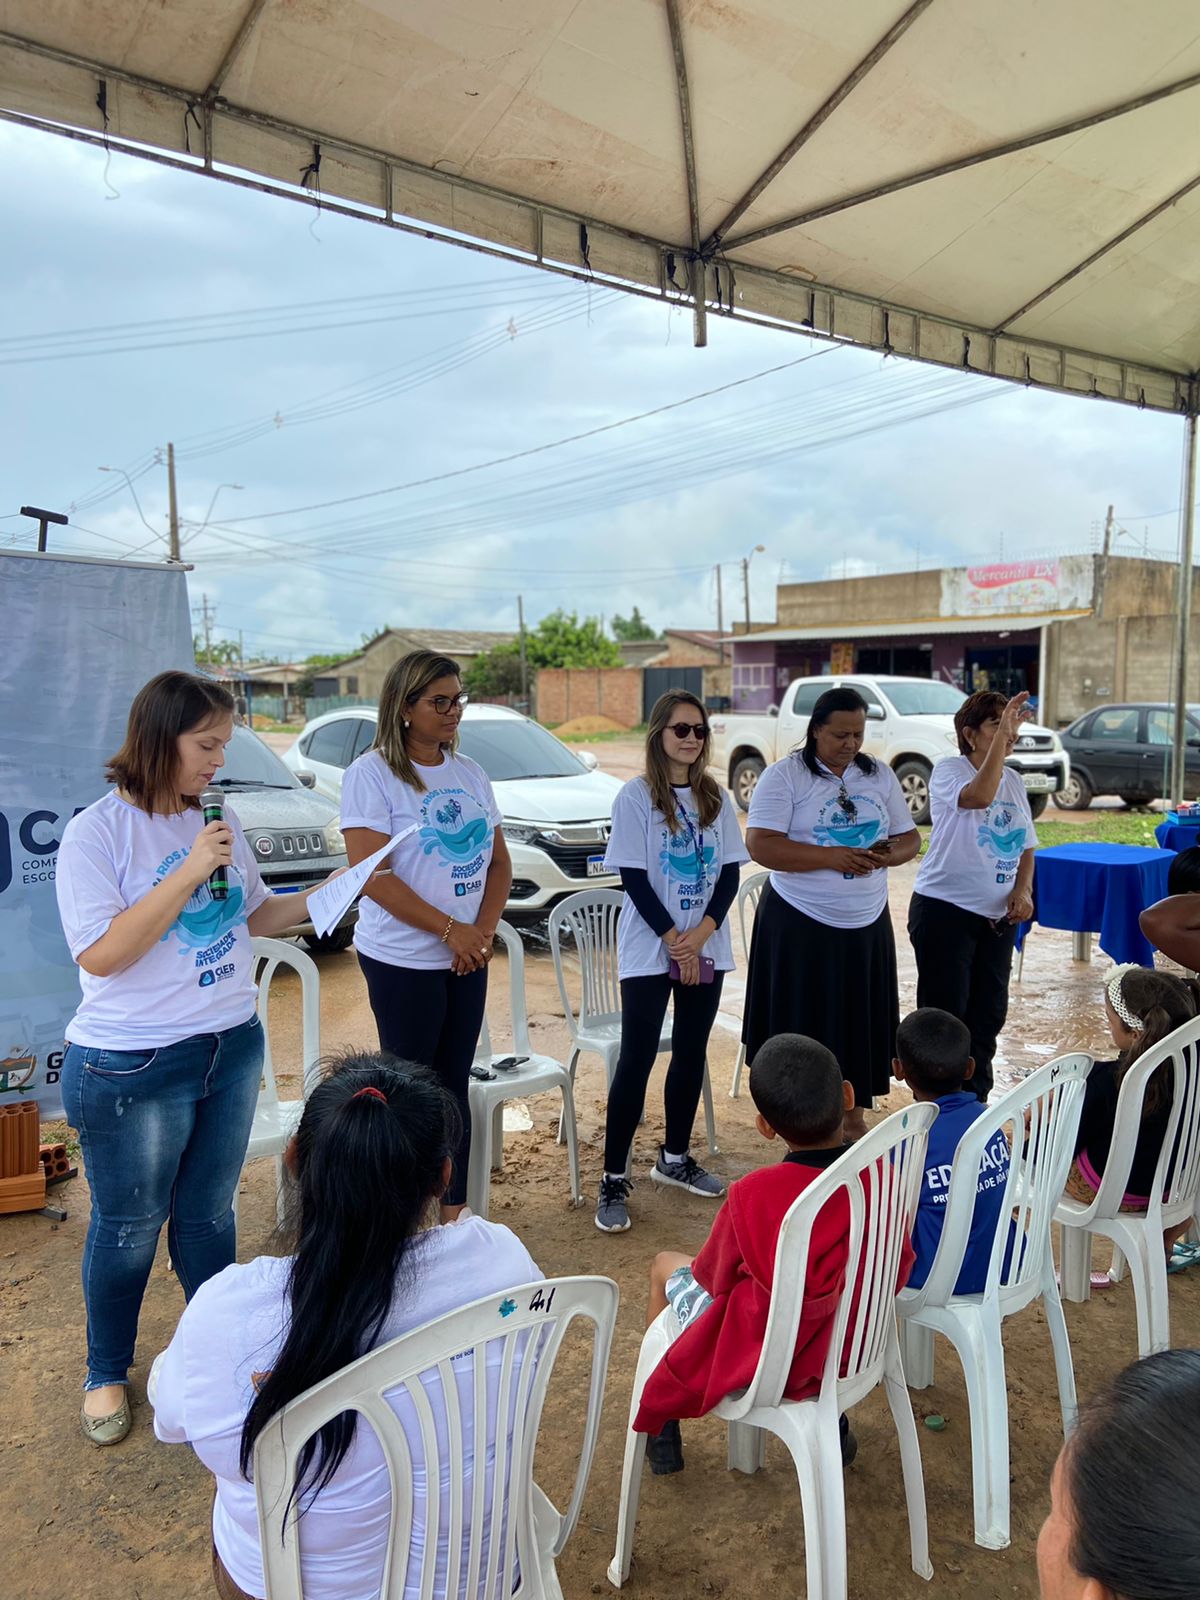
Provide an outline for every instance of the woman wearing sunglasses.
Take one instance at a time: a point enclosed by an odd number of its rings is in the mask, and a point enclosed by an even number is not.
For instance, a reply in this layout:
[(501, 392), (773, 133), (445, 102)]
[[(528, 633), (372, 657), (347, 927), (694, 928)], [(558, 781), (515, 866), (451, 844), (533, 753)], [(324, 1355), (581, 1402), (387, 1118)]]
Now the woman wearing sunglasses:
[(866, 1133), (865, 1112), (873, 1097), (887, 1093), (899, 1014), (895, 946), (889, 912), (886, 869), (903, 864), (917, 855), (921, 843), (894, 772), (862, 752), (868, 706), (858, 691), (848, 686), (825, 691), (815, 703), (804, 746), (765, 769), (750, 804), (746, 841), (752, 858), (772, 873), (755, 915), (742, 1034), (749, 1064), (762, 1042), (782, 1031), (814, 1037), (834, 1053), (854, 1091), (855, 1108), (845, 1114), (846, 1137), (857, 1138)]
[(953, 720), (961, 754), (937, 762), (930, 778), (932, 830), (910, 903), (908, 929), (918, 968), (917, 1006), (945, 1009), (968, 1026), (976, 1069), (968, 1085), (985, 1102), (993, 1083), (993, 1056), (1007, 1013), (1013, 949), (1018, 925), (1033, 915), (1031, 888), (1037, 838), (1021, 774), (1005, 765), (1028, 713), (1026, 692), (1009, 699), (996, 692), (978, 692), (964, 700)]
[(470, 1144), (469, 1073), (483, 1019), (493, 937), (511, 886), (511, 865), (490, 780), (477, 763), (457, 753), (458, 729), (466, 700), (456, 662), (430, 651), (415, 651), (390, 667), (381, 692), (376, 743), (345, 770), (341, 799), (341, 823), (351, 866), (364, 859), (398, 834), (407, 833), (388, 858), (389, 870), (372, 876), (364, 890), (354, 942), (366, 981), (381, 1048), (397, 1058), (431, 1067), (457, 1101), (462, 1127), (451, 1180), (442, 1201), (442, 1221), (452, 1220), (464, 1205)]
[(629, 1159), (669, 1000), (674, 1000), (671, 1057), (664, 1085), (665, 1139), (651, 1172), (652, 1181), (713, 1199), (725, 1193), (723, 1181), (703, 1169), (689, 1153), (690, 1137), (702, 1087), (709, 1035), (718, 1010), (724, 973), (733, 967), (731, 934), (726, 920), (747, 854), (730, 798), (709, 774), (710, 740), (707, 715), (700, 701), (685, 691), (668, 691), (654, 705), (647, 729), (645, 774), (626, 783), (616, 797), (605, 865), (620, 872), (627, 898), (618, 923), (618, 965), (622, 1006), (620, 1055), (607, 1103), (604, 1165), (595, 1220), (601, 1232), (628, 1230)]

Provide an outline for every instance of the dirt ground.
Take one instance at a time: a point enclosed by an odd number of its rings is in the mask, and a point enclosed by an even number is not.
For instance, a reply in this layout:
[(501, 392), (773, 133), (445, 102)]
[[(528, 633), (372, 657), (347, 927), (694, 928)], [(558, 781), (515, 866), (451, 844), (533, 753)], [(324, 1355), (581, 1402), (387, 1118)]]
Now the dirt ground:
[[(8, 1456), (0, 1492), (7, 1551), (0, 1591), (9, 1600), (73, 1596), (77, 1600), (187, 1600), (211, 1594), (208, 1562), (211, 1480), (188, 1449), (156, 1444), (143, 1388), (150, 1361), (171, 1335), (183, 1298), (161, 1251), (145, 1301), (133, 1387), (135, 1430), (122, 1446), (101, 1452), (82, 1443), (76, 1427), (84, 1336), (78, 1269), (89, 1207), (82, 1176), (55, 1191), (70, 1216), (59, 1226), (39, 1217), (7, 1217), (0, 1232), (0, 1332)], [(494, 1177), (490, 1215), (518, 1232), (546, 1274), (603, 1273), (618, 1281), (622, 1298), (599, 1445), (578, 1531), (558, 1564), (567, 1600), (606, 1592), (630, 1385), (643, 1323), (647, 1264), (660, 1247), (694, 1251), (704, 1240), (714, 1211), (700, 1198), (658, 1191), (646, 1178), (663, 1127), (657, 1076), (635, 1147), (632, 1232), (611, 1238), (594, 1229), (590, 1210), (569, 1207), (565, 1153), (556, 1144), (553, 1096), (531, 1101), (532, 1128), (506, 1135), (506, 1164)], [(687, 1471), (670, 1479), (645, 1478), (629, 1593), (641, 1600), (676, 1600), (682, 1595), (803, 1594), (803, 1537), (797, 1482), (781, 1445), (769, 1443), (766, 1471), (751, 1479), (726, 1472), (723, 1428), (702, 1420), (685, 1426)], [(943, 1432), (920, 1427), (936, 1591), (944, 1596), (1037, 1596), (1034, 1545), (1062, 1432), (1044, 1315), (1036, 1305), (1007, 1323), (1005, 1336), (1012, 1442), (1012, 1544), (1002, 1553), (973, 1545), (968, 1417), (962, 1376), (951, 1348), (939, 1340), (935, 1384), (911, 1395), (918, 1420), (934, 1412), (947, 1420)], [(860, 1455), (845, 1475), (851, 1595), (903, 1599), (933, 1593), (911, 1572), (896, 1437), (880, 1390), (854, 1412)], [(1037, 930), (1014, 995), (997, 1065), (1002, 1084), (1070, 1048), (1107, 1049), (1098, 992), (1103, 958), (1091, 967), (1072, 962), (1069, 935)], [(732, 1180), (771, 1156), (755, 1132), (749, 1098), (729, 1099), (744, 971), (731, 974), (710, 1055), (720, 1150), (710, 1164)], [(1085, 1397), (1137, 1353), (1132, 1294), (1127, 1282), (1066, 1308), (1080, 1395)], [(553, 1501), (565, 1506), (573, 1479), (586, 1363), (582, 1342), (565, 1348), (543, 1424), (536, 1474)], [(374, 1044), (373, 1024), (353, 953), (319, 957), (323, 1047)], [(566, 1059), (568, 1037), (546, 944), (535, 929), (526, 936), (528, 1007), (536, 1048)], [(274, 1249), (274, 1171), (261, 1161), (243, 1177), (239, 1260)], [(584, 1058), (577, 1093), (584, 1189), (593, 1197), (600, 1172), (604, 1098), (601, 1063)], [(270, 1028), (282, 1095), (297, 1094), (297, 984), (284, 976), (272, 993)], [(1200, 1273), (1171, 1278), (1172, 1339), (1180, 1345), (1200, 1344)], [(893, 874), (891, 896), (901, 962), (901, 1005), (911, 1003), (916, 975), (902, 925), (915, 867)], [(491, 971), (495, 1048), (504, 1040), (508, 971), (501, 955)], [(611, 744), (597, 748), (605, 768), (627, 777), (637, 753)], [(898, 1089), (879, 1109), (892, 1110), (905, 1096)]]

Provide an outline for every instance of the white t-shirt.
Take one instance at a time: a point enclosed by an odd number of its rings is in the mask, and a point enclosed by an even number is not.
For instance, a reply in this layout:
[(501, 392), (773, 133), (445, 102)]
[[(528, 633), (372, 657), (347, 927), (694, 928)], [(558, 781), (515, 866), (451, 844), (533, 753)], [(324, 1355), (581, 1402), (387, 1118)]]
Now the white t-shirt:
[[(827, 768), (815, 776), (796, 753), (783, 758), (765, 769), (752, 796), (747, 826), (783, 833), (792, 841), (816, 846), (866, 848), (879, 840), (913, 831), (913, 822), (894, 772), (880, 761), (871, 775), (852, 764), (843, 775), (845, 791), (856, 813), (851, 817), (839, 803), (841, 786)], [(771, 887), (794, 908), (831, 927), (860, 928), (875, 922), (887, 906), (888, 872), (883, 868), (866, 877), (846, 879), (840, 871), (820, 869), (804, 872), (771, 872)]]
[[(69, 1041), (82, 1046), (120, 1050), (160, 1049), (197, 1034), (219, 1032), (246, 1022), (254, 1014), (256, 998), (251, 940), (246, 920), (269, 896), (236, 817), (227, 806), (224, 813), (234, 832), (228, 899), (214, 901), (206, 882), (195, 891), (173, 925), (152, 948), (123, 971), (101, 978), (79, 969), (82, 1003), (65, 1031)], [(140, 900), (184, 860), (205, 824), (198, 808), (168, 816), (149, 814), (119, 797), (115, 789), (74, 817), (65, 828), (57, 862), (56, 891), (61, 920), (71, 954), (77, 958), (107, 932), (114, 918)]]
[[(464, 924), (475, 923), (493, 851), (494, 832), (501, 819), (490, 781), (480, 766), (467, 757), (447, 755), (438, 767), (415, 766), (427, 789), (422, 793), (397, 778), (377, 751), (368, 751), (349, 765), (342, 782), (340, 827), (365, 827), (391, 837), (414, 823), (418, 830), (395, 849), (388, 861), (394, 875), (424, 900)], [(365, 895), (361, 900), (354, 947), (371, 958), (395, 966), (423, 969), (449, 968), (452, 960), (448, 947), (438, 937), (401, 921)]]
[[(168, 1443), (190, 1443), (216, 1480), (212, 1539), (233, 1581), (252, 1595), (263, 1595), (264, 1585), (253, 1484), (241, 1476), (238, 1464), (242, 1426), (254, 1394), (253, 1375), (269, 1372), (282, 1343), (287, 1317), (287, 1280), (292, 1258), (259, 1257), (244, 1265), (232, 1265), (202, 1285), (184, 1311), (170, 1345), (155, 1366), (154, 1425), (157, 1438)], [(300, 1524), (303, 1590), (307, 1600), (378, 1600), (391, 1510), (387, 1466), (371, 1426), (360, 1415), (351, 1447), (329, 1485), (312, 1502)], [(506, 1227), (473, 1217), (417, 1235), (406, 1259), (401, 1289), (376, 1342), (381, 1345), (475, 1300), (543, 1276), (517, 1237)], [(426, 1488), (420, 1427), (410, 1399), (402, 1392), (390, 1401), (402, 1422), (415, 1461), (412, 1546), (419, 1551), (426, 1531)], [(474, 1428), (473, 1361), (469, 1355), (454, 1358), (468, 1465)], [(483, 1505), (490, 1507), (501, 1345), (489, 1346), (488, 1478)], [(444, 1594), (450, 1490), (448, 1452), (442, 1451), (439, 1575), (433, 1592)], [(445, 1401), (436, 1369), (421, 1380), (431, 1406), (440, 1444), (446, 1440)], [(474, 1488), (469, 1466), (462, 1479), (467, 1505)], [(411, 1579), (405, 1597), (419, 1593)], [(498, 1581), (497, 1596), (512, 1592)]]
[(1025, 787), (1017, 771), (1005, 767), (994, 803), (984, 809), (964, 809), (957, 804), (960, 792), (978, 774), (967, 757), (959, 754), (936, 763), (929, 782), (932, 828), (928, 849), (920, 865), (915, 885), (916, 891), (994, 920), (1002, 916), (1015, 883), (1021, 853), (1038, 845)]
[[(676, 928), (686, 932), (700, 924), (724, 865), (750, 860), (729, 795), (722, 791), (722, 807), (715, 824), (703, 829), (690, 785), (673, 790), (684, 826), (672, 835), (660, 811), (653, 807), (648, 781), (640, 775), (625, 784), (614, 799), (611, 833), (604, 860), (608, 869), (639, 868), (648, 872), (650, 887), (668, 912)], [(660, 937), (648, 926), (627, 896), (618, 924), (618, 970), (621, 979), (666, 973), (670, 960)], [(705, 944), (703, 955), (713, 960), (718, 971), (729, 971), (734, 965), (728, 917)]]

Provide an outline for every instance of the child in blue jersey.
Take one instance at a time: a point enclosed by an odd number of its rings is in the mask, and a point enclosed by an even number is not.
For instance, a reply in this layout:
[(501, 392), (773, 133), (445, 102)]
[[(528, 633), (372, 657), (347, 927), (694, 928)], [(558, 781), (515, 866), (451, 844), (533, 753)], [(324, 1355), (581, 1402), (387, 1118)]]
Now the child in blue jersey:
[[(907, 1285), (914, 1290), (923, 1286), (931, 1269), (941, 1237), (955, 1152), (965, 1132), (987, 1109), (966, 1086), (973, 1074), (975, 1064), (970, 1052), (970, 1033), (963, 1022), (941, 1009), (926, 1007), (912, 1012), (901, 1022), (896, 1039), (897, 1058), (893, 1063), (893, 1076), (908, 1083), (916, 1101), (937, 1104), (939, 1114), (930, 1130), (926, 1168), (914, 1226), (913, 1243), (917, 1258)], [(966, 1251), (954, 1293), (979, 1294), (984, 1288), (993, 1243), (1000, 1220), (1009, 1166), (1009, 1146), (1001, 1128), (985, 1151)]]

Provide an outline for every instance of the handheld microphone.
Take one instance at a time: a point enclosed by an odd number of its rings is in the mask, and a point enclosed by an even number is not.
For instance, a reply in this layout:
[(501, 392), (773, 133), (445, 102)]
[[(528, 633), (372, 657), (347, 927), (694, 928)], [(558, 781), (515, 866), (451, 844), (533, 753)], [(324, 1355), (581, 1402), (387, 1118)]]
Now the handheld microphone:
[[(205, 789), (198, 798), (202, 810), (204, 825), (216, 821), (224, 821), (223, 808), (224, 796), (221, 790), (211, 787)], [(219, 866), (211, 874), (208, 881), (212, 899), (222, 901), (228, 898), (228, 874), (226, 866)]]

